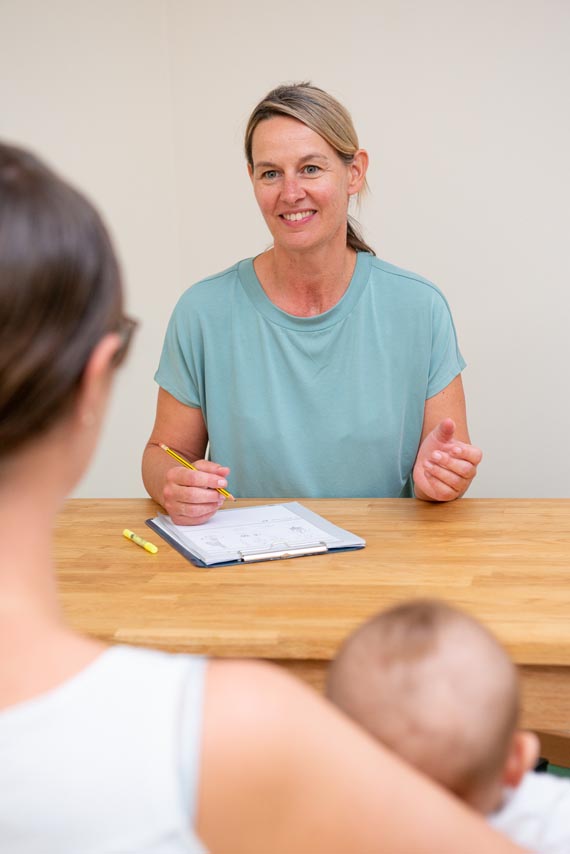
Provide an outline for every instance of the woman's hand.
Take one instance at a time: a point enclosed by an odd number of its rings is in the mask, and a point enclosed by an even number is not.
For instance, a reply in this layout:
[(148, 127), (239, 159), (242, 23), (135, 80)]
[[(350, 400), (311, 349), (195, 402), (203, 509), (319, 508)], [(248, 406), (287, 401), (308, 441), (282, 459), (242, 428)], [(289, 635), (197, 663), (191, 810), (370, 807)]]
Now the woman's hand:
[(214, 462), (203, 460), (198, 460), (193, 463), (198, 472), (181, 466), (175, 466), (167, 471), (163, 492), (163, 497), (161, 503), (175, 524), (180, 525), (197, 525), (205, 522), (214, 515), (226, 500), (224, 496), (217, 492), (218, 487), (226, 487), (229, 468), (221, 466)]
[(413, 472), (413, 478), (416, 497), (426, 500), (439, 501), (451, 501), (464, 494), (477, 472), (477, 467), (482, 458), (482, 451), (475, 446), (454, 439), (455, 423), (450, 417), (442, 421), (426, 436), (419, 449)]
[[(230, 469), (214, 462), (203, 459), (208, 441), (206, 426), (201, 410), (184, 405), (160, 387), (158, 395), (156, 418), (152, 433), (143, 456), (142, 470), (144, 483), (151, 497), (165, 508), (175, 524), (184, 525), (199, 525), (210, 519), (224, 502), (225, 498), (216, 489), (227, 487), (227, 479)], [(161, 447), (162, 443), (174, 449), (194, 465), (197, 471), (177, 465)]]

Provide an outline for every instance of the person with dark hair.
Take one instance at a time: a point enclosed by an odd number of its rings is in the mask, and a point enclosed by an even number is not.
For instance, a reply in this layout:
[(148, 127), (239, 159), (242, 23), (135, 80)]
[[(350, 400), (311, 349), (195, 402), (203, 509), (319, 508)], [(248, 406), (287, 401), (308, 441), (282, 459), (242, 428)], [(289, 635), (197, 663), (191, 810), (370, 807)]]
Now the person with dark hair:
[(520, 696), (517, 668), (496, 638), (472, 616), (440, 601), (419, 599), (408, 601), (375, 615), (347, 638), (327, 672), (327, 696), (353, 720), (366, 728), (375, 738), (483, 814), (494, 827), (508, 835), (514, 842), (540, 854), (567, 854), (570, 850), (570, 781), (532, 772), (538, 758), (539, 744), (536, 734), (518, 728)]
[[(135, 323), (124, 315), (119, 270), (105, 226), (90, 203), (37, 159), (18, 148), (0, 143), (0, 517), (3, 521), (0, 572), (0, 849), (11, 854), (67, 854), (117, 852), (128, 854), (178, 854), (194, 852), (341, 854), (385, 850), (456, 852), (458, 839), (469, 838), (465, 853), (507, 854), (515, 851), (467, 810), (373, 742), (317, 695), (276, 668), (252, 662), (220, 661), (105, 644), (77, 634), (65, 624), (58, 602), (52, 555), (53, 520), (62, 502), (84, 472), (95, 448), (116, 367), (124, 357)], [(410, 790), (419, 804), (413, 828), (404, 818)]]
[[(231, 491), (242, 497), (411, 497), (447, 502), (463, 495), (475, 475), (482, 451), (470, 444), (461, 375), (464, 366), (449, 308), (441, 292), (430, 282), (378, 259), (348, 214), (349, 203), (365, 189), (368, 155), (360, 146), (349, 112), (333, 97), (309, 83), (273, 89), (253, 110), (245, 135), (245, 153), (256, 200), (274, 240), (271, 248), (195, 285), (182, 296), (171, 318), (156, 378), (159, 385), (156, 421), (143, 457), (143, 478), (148, 491), (178, 524), (198, 524), (210, 518), (224, 500), (215, 489), (226, 484), (231, 469)], [(163, 442), (196, 464), (197, 472), (175, 465), (159, 448)], [(209, 461), (203, 460), (209, 442)]]

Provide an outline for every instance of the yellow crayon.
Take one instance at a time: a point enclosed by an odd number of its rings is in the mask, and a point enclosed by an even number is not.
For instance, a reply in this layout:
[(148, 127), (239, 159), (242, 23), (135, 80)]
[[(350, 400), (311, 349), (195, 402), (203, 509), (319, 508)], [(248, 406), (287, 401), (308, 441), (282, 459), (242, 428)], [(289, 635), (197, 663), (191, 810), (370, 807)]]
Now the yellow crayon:
[(151, 554), (156, 554), (158, 551), (158, 547), (150, 542), (145, 540), (128, 529), (124, 529), (123, 534), (125, 537), (141, 547)]

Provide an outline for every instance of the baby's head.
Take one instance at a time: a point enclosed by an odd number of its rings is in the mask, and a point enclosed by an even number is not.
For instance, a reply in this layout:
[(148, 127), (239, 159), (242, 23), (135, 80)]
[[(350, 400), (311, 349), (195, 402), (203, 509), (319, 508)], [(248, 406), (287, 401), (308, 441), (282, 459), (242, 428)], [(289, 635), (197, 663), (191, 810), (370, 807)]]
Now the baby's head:
[(426, 600), (416, 600), (393, 608), (374, 617), (358, 629), (345, 641), (329, 671), (327, 682), (327, 696), (347, 714), (392, 750), (482, 812), (491, 812), (501, 804), (503, 785), (517, 785), (523, 774), (534, 764), (538, 750), (536, 736), (517, 730), (519, 695), (516, 667), (498, 641), (478, 622), (466, 614), (441, 602)]

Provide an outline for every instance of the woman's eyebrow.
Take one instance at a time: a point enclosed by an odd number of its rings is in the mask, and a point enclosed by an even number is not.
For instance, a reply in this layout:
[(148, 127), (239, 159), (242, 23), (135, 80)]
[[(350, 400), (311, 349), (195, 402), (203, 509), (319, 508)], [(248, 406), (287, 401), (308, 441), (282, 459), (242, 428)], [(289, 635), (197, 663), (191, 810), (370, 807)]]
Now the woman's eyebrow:
[[(316, 152), (304, 155), (299, 159), (298, 163), (303, 163), (309, 161), (320, 160), (326, 162), (329, 160), (327, 156)], [(263, 168), (267, 169), (270, 168), (276, 168), (278, 164), (268, 161), (259, 161), (254, 164), (254, 169)]]
[(311, 153), (300, 158), (299, 162), (305, 162), (309, 160), (319, 160), (323, 161), (328, 162), (329, 158), (327, 156), (317, 152)]

